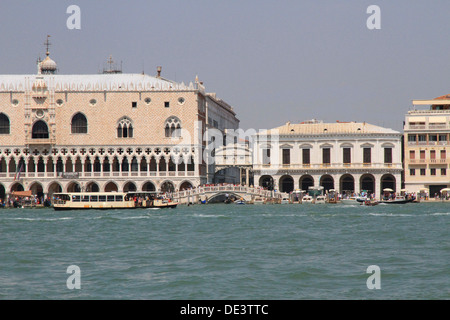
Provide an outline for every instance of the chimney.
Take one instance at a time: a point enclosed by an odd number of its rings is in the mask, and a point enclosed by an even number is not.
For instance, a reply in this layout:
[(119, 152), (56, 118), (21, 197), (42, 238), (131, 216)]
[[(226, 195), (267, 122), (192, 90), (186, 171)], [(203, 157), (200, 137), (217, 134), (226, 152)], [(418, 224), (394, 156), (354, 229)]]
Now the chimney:
[(157, 78), (160, 78), (161, 76), (161, 72), (162, 68), (163, 67), (159, 66), (157, 68)]

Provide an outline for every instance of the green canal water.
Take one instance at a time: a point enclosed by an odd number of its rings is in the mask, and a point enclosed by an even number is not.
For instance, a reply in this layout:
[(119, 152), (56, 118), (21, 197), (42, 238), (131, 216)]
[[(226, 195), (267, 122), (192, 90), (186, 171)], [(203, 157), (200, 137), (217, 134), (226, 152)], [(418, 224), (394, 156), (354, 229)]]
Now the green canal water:
[[(98, 210), (56, 212), (52, 209), (0, 209), (0, 299), (225, 299), (277, 299), (290, 300), (313, 299), (450, 299), (450, 203), (410, 203), (405, 205), (352, 206), (340, 204), (314, 205), (246, 205), (220, 204), (180, 206), (176, 209)], [(374, 265), (379, 267), (377, 282), (381, 289), (369, 289), (367, 283), (372, 274), (366, 269)], [(68, 289), (68, 279), (76, 274), (77, 279), (70, 282), (81, 284), (79, 289)], [(80, 273), (68, 273), (68, 267), (76, 265)]]

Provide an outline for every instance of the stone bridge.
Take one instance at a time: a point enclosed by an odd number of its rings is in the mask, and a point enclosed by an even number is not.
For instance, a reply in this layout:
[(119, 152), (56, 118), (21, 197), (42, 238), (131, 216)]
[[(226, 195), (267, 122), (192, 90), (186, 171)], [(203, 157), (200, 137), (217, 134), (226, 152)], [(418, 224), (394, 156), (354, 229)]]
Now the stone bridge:
[(196, 204), (202, 201), (208, 202), (217, 197), (223, 195), (233, 196), (237, 198), (242, 198), (247, 202), (252, 202), (256, 197), (260, 197), (270, 201), (278, 201), (287, 194), (276, 191), (265, 190), (259, 187), (253, 187), (229, 185), (225, 185), (221, 186), (202, 186), (191, 189), (173, 193), (173, 199), (181, 204), (187, 204), (191, 203)]

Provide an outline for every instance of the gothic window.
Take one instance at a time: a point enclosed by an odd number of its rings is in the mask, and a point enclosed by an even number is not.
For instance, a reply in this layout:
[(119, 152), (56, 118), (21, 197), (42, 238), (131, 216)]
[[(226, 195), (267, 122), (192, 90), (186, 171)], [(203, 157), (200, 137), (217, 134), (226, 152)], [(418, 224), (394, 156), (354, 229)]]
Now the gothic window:
[(87, 133), (87, 120), (85, 116), (81, 113), (78, 113), (73, 116), (71, 126), (71, 132), (74, 133)]
[(4, 113), (0, 113), (0, 134), (9, 134), (10, 132), (10, 123), (9, 119)]
[(165, 137), (180, 137), (181, 135), (181, 124), (180, 120), (176, 117), (172, 116), (173, 117), (169, 117), (165, 122)]
[(32, 138), (35, 139), (48, 139), (49, 137), (49, 133), (47, 124), (44, 121), (40, 120), (36, 122), (35, 122), (32, 128)]
[(133, 136), (133, 128), (132, 123), (130, 119), (126, 117), (124, 117), (120, 119), (117, 126), (117, 137), (120, 138), (132, 138)]

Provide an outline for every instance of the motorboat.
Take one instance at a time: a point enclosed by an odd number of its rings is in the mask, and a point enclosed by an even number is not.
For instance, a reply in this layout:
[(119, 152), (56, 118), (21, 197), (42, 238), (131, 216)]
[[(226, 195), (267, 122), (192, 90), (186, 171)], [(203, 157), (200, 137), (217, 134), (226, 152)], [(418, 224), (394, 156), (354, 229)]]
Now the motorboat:
[(311, 203), (312, 205), (313, 201), (313, 198), (311, 196), (307, 195), (305, 195), (304, 197), (303, 195), (302, 202), (303, 203), (308, 203), (306, 204)]
[(369, 206), (374, 206), (379, 204), (379, 202), (375, 200), (371, 199), (367, 199), (359, 204), (362, 204), (360, 205)]
[(356, 205), (360, 203), (358, 202), (356, 197), (350, 197), (348, 198), (342, 199), (340, 200), (342, 204), (352, 205)]
[(282, 198), (280, 203), (283, 204), (289, 204), (290, 203), (290, 199), (286, 197), (284, 197)]
[(151, 207), (154, 208), (176, 208), (178, 204), (178, 203), (173, 201), (170, 199), (166, 199), (160, 198), (162, 199), (154, 199), (152, 204)]
[(241, 199), (236, 200), (235, 199), (234, 204), (245, 205), (246, 204), (245, 199), (244, 201), (241, 197)]
[(365, 201), (366, 199), (366, 197), (356, 196), (353, 196), (339, 200), (341, 201), (341, 203), (349, 205), (358, 205)]
[(327, 191), (329, 192), (328, 193), (326, 199), (327, 203), (336, 204), (338, 201), (338, 197), (335, 189), (331, 189)]
[(413, 199), (408, 199), (404, 197), (397, 197), (394, 199), (381, 200), (380, 203), (387, 204), (403, 204), (408, 203), (413, 201)]
[(318, 195), (315, 200), (314, 203), (317, 204), (325, 204), (326, 202), (326, 197), (323, 195)]
[(260, 197), (255, 197), (254, 202), (253, 200), (253, 204), (265, 204), (265, 202), (264, 198)]

